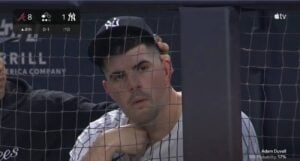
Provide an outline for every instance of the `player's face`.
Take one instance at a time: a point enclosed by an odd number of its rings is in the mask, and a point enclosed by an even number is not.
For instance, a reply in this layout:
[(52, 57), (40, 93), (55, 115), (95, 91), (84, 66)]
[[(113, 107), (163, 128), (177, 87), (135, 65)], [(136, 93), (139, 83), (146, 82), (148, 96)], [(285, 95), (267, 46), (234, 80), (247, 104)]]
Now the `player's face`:
[(132, 122), (142, 125), (150, 123), (154, 120), (160, 111), (160, 109), (168, 104), (169, 99), (169, 95), (168, 93), (170, 86), (171, 65), (169, 60), (165, 60), (158, 54), (152, 52), (159, 52), (151, 48), (144, 45), (140, 45), (121, 55), (113, 56), (106, 62), (105, 69), (105, 73), (107, 80), (103, 81), (104, 89), (105, 87), (107, 93), (120, 105), (124, 112)]
[(6, 78), (5, 67), (4, 61), (1, 57), (0, 60), (0, 99), (2, 99), (4, 97), (5, 93)]

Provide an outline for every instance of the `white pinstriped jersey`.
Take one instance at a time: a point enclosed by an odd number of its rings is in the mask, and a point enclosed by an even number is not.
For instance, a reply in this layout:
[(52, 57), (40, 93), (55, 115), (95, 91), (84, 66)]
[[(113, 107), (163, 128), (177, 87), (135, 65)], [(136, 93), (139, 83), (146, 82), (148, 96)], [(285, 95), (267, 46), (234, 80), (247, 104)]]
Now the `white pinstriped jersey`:
[[(120, 110), (115, 110), (105, 114), (104, 116), (93, 122), (88, 126), (78, 138), (70, 154), (70, 161), (80, 161), (82, 158), (93, 144), (99, 134), (101, 134), (105, 129), (107, 130), (113, 128), (119, 127), (128, 123), (128, 119), (123, 112), (119, 109)], [(182, 120), (181, 116), (180, 119), (167, 136), (166, 136), (160, 141), (148, 148), (142, 158), (137, 159), (131, 158), (131, 160), (137, 161), (183, 161), (183, 139)], [(251, 122), (247, 116), (243, 113), (241, 113), (242, 117), (243, 151), (243, 161), (261, 161), (258, 143), (254, 129)], [(128, 156), (124, 154), (115, 154), (114, 156), (115, 160), (122, 161), (128, 160)]]

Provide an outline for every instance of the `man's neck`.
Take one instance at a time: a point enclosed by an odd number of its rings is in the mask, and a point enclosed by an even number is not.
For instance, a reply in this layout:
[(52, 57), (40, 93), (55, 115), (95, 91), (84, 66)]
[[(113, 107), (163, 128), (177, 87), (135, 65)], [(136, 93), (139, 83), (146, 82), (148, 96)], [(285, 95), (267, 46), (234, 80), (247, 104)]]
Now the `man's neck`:
[(182, 111), (182, 101), (181, 92), (176, 92), (172, 87), (170, 90), (170, 100), (169, 104), (162, 108), (154, 122), (145, 128), (146, 132), (147, 131), (152, 144), (160, 140), (165, 136), (170, 133), (170, 132), (173, 128), (180, 118)]

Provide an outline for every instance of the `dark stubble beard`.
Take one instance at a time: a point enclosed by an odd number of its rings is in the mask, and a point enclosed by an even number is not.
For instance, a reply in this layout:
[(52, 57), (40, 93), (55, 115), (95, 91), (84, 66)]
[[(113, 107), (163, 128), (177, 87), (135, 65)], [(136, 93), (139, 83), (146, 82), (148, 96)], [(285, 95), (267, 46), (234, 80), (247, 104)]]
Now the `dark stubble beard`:
[(144, 110), (144, 113), (140, 115), (136, 114), (138, 113), (132, 112), (131, 111), (131, 115), (128, 115), (128, 116), (132, 122), (133, 122), (138, 126), (142, 128), (148, 126), (149, 126), (155, 123), (155, 121), (158, 116), (160, 110), (159, 107), (153, 106), (149, 107), (148, 106), (145, 112)]
[(130, 107), (125, 111), (124, 111), (126, 115), (127, 115), (131, 122), (135, 123), (138, 126), (143, 127), (152, 124), (158, 115), (160, 110), (160, 108), (156, 105), (153, 102), (151, 95), (148, 94), (140, 90), (136, 90), (130, 97), (128, 103), (130, 104), (136, 96), (137, 97), (142, 97), (147, 99), (150, 103), (149, 107), (144, 107), (146, 108), (142, 110), (146, 110), (140, 115), (136, 112), (136, 109)]

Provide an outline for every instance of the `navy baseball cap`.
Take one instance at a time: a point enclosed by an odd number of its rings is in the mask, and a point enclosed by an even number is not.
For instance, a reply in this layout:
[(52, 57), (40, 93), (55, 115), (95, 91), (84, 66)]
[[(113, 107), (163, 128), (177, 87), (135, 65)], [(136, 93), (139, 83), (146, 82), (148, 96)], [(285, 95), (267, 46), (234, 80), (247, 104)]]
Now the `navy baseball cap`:
[(96, 34), (95, 38), (93, 40), (89, 45), (88, 53), (93, 62), (99, 65), (103, 61), (100, 59), (106, 58), (111, 55), (114, 55), (114, 47), (115, 49), (114, 43), (124, 43), (124, 47), (127, 43), (126, 41), (132, 38), (139, 38), (141, 43), (146, 42), (155, 44), (155, 35), (144, 19), (140, 17), (130, 16), (120, 16), (118, 17), (114, 17), (107, 20), (105, 24), (103, 24)]

